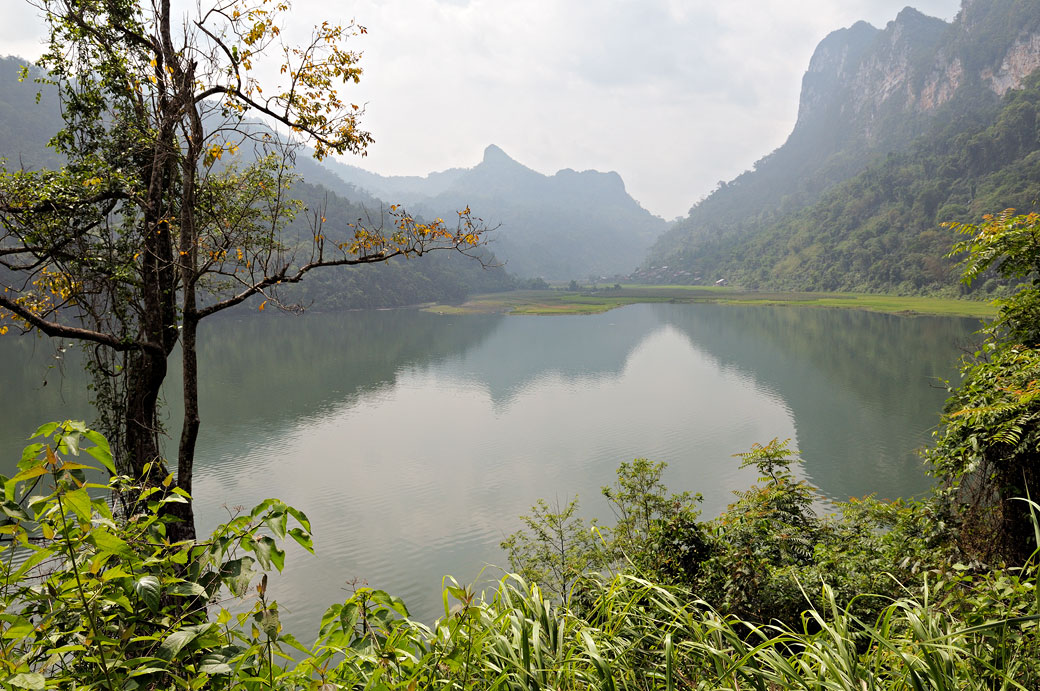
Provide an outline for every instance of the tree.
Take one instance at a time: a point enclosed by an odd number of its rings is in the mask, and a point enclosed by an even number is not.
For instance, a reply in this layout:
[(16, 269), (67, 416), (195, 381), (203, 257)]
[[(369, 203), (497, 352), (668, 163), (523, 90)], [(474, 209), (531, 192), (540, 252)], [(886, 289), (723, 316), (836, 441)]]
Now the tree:
[(530, 515), (520, 516), (526, 528), (512, 534), (499, 545), (506, 551), (512, 569), (528, 581), (536, 583), (546, 591), (563, 602), (569, 601), (576, 582), (584, 575), (606, 565), (606, 555), (600, 544), (595, 520), (588, 524), (577, 514), (579, 498), (575, 497), (563, 508), (558, 499), (551, 505), (541, 499), (532, 507)]
[(1036, 549), (1033, 519), (1027, 499), (1040, 499), (1040, 466), (1036, 460), (1040, 444), (1040, 214), (1016, 215), (1010, 209), (996, 216), (986, 216), (980, 225), (952, 225), (970, 237), (954, 246), (954, 254), (965, 254), (963, 281), (969, 284), (994, 272), (1005, 278), (1020, 281), (1016, 293), (1000, 301), (1000, 316), (982, 332), (986, 338), (981, 348), (962, 366), (962, 379), (947, 402), (937, 443), (928, 455), (935, 474), (944, 481), (946, 498), (960, 517), (962, 546), (977, 556), (1023, 562)]
[(668, 464), (661, 462), (654, 462), (641, 458), (635, 458), (632, 463), (622, 462), (616, 471), (617, 479), (614, 485), (602, 487), (601, 493), (607, 500), (616, 520), (611, 547), (615, 559), (629, 558), (635, 560), (651, 555), (656, 556), (656, 542), (665, 526), (673, 522), (680, 522), (684, 525), (692, 524), (699, 514), (695, 504), (701, 501), (701, 495), (688, 492), (669, 495), (661, 477)]
[[(118, 468), (148, 486), (170, 481), (160, 455), (159, 391), (168, 374), (168, 357), (179, 342), (183, 353), (184, 422), (178, 444), (176, 486), (189, 495), (199, 425), (196, 338), (200, 321), (258, 295), (263, 307), (278, 304), (278, 286), (298, 282), (314, 269), (365, 264), (442, 249), (471, 250), (482, 243), (482, 226), (465, 209), (451, 228), (441, 220), (427, 224), (392, 206), (388, 223), (355, 223), (344, 237), (327, 237), (322, 209), (309, 209), (311, 236), (302, 239), (286, 232), (285, 223), (304, 210), (288, 196), (294, 147), (309, 144), (318, 159), (333, 153), (363, 154), (373, 138), (360, 128), (361, 108), (342, 99), (337, 89), (360, 79), (359, 55), (345, 48), (347, 40), (366, 30), (357, 24), (317, 26), (306, 46), (286, 45), (279, 34), (290, 7), (284, 0), (216, 0), (180, 22), (170, 0), (38, 0), (51, 30), (49, 46), (40, 63), (60, 94), (65, 127), (50, 142), (68, 163), (59, 170), (3, 170), (0, 184), (0, 313), (26, 331), (79, 340), (90, 347), (102, 430), (112, 441)], [(280, 61), (280, 82), (262, 84), (256, 73), (263, 62)], [(190, 503), (185, 505), (177, 538), (195, 536)], [(279, 137), (245, 117), (263, 118), (288, 132)]]

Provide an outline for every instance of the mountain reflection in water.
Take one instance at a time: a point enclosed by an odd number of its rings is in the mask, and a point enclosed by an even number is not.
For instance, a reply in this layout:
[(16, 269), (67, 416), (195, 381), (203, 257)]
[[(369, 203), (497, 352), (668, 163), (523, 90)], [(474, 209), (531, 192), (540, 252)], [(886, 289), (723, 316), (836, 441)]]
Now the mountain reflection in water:
[[(835, 499), (872, 492), (889, 498), (922, 492), (929, 484), (914, 450), (927, 443), (945, 394), (934, 382), (954, 376), (960, 351), (978, 325), (977, 320), (894, 316), (839, 310), (727, 305), (636, 305), (599, 315), (538, 317), (444, 316), (408, 311), (289, 315), (245, 314), (208, 323), (200, 335), (202, 432), (194, 482), (200, 531), (207, 531), (236, 509), (276, 495), (306, 512), (314, 524), (318, 557), (292, 550), (285, 573), (271, 581), (289, 628), (307, 640), (325, 606), (344, 600), (348, 583), (359, 579), (402, 596), (420, 619), (437, 617), (441, 575), (472, 581), (485, 564), (506, 565), (498, 544), (539, 497), (564, 502), (579, 493), (586, 514), (610, 518), (598, 488), (612, 481), (617, 464), (639, 456), (670, 463), (665, 479), (672, 489), (703, 492), (705, 515), (714, 515), (754, 479), (731, 455), (768, 439), (790, 437), (805, 459), (805, 475)], [(0, 356), (8, 365), (0, 376), (0, 448), (13, 468), (24, 436), (51, 417), (90, 416), (74, 351), (63, 355), (66, 379), (55, 378), (51, 345), (0, 339)], [(177, 429), (178, 391), (167, 392), (171, 429)], [(483, 575), (493, 580), (502, 572), (492, 566)]]

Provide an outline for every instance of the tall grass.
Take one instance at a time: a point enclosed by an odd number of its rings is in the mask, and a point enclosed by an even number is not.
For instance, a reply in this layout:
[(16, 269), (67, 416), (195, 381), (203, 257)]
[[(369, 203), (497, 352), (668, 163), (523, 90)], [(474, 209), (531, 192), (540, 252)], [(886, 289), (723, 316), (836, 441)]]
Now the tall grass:
[[(650, 690), (717, 689), (773, 691), (784, 689), (871, 691), (880, 689), (947, 690), (1040, 689), (1037, 665), (1040, 655), (1035, 598), (1027, 613), (966, 627), (950, 607), (953, 582), (887, 604), (875, 621), (863, 622), (838, 605), (830, 589), (821, 585), (826, 611), (807, 607), (800, 627), (760, 626), (724, 616), (687, 593), (658, 586), (629, 573), (611, 577), (589, 576), (567, 608), (547, 600), (538, 587), (508, 576), (487, 602), (453, 587), (462, 602), (431, 628), (402, 618), (395, 626), (409, 629), (410, 635), (395, 638), (411, 641), (408, 653), (382, 652), (399, 663), (374, 674), (329, 675), (327, 681), (376, 688), (512, 689), (530, 691), (557, 689)], [(1035, 589), (1035, 578), (1022, 580), (1023, 587)], [(349, 660), (357, 642), (343, 650)]]

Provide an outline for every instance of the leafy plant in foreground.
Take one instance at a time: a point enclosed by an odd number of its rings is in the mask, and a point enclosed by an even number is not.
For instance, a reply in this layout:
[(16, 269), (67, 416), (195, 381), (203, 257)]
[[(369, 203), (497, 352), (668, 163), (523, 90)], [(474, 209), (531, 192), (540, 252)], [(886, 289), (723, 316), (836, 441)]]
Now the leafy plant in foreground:
[[(80, 688), (126, 689), (145, 688), (220, 688), (232, 677), (274, 680), (274, 660), (283, 646), (302, 647), (280, 628), (276, 605), (266, 600), (266, 574), (260, 579), (255, 605), (235, 614), (221, 606), (227, 598), (244, 598), (262, 571), (284, 567), (285, 553), (280, 543), (288, 536), (308, 550), (313, 549), (307, 517), (273, 498), (218, 528), (207, 542), (171, 542), (168, 538), (171, 515), (166, 506), (188, 500), (169, 475), (137, 493), (127, 516), (115, 516), (109, 503), (109, 491), (125, 492), (129, 479), (118, 475), (105, 485), (90, 479), (115, 470), (107, 440), (77, 421), (40, 426), (24, 453), (14, 478), (3, 478), (4, 493), (0, 577), (0, 681), (12, 688), (39, 688), (72, 684)], [(85, 453), (98, 465), (79, 462)]]
[(1036, 547), (1032, 517), (1026, 504), (1017, 498), (1040, 496), (1040, 470), (1036, 452), (1040, 442), (1040, 288), (1040, 214), (1016, 215), (1009, 210), (995, 216), (986, 216), (982, 224), (956, 226), (968, 238), (954, 247), (955, 254), (965, 254), (963, 281), (969, 284), (994, 269), (1000, 276), (1020, 282), (1015, 293), (1000, 302), (1000, 317), (984, 331), (986, 342), (962, 368), (961, 385), (951, 389), (935, 447), (928, 454), (934, 474), (944, 483), (947, 503), (961, 527), (961, 547), (979, 559), (1023, 563)]

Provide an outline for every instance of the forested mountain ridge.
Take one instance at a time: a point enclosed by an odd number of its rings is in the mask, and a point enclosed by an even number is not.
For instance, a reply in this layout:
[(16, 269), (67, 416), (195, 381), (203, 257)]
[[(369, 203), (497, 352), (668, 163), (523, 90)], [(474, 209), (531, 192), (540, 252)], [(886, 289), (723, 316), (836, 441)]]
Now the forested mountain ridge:
[(524, 277), (539, 276), (550, 280), (627, 273), (637, 266), (652, 243), (668, 224), (639, 205), (627, 192), (620, 176), (615, 172), (561, 170), (550, 176), (539, 173), (513, 160), (498, 146), (488, 145), (479, 164), (470, 169), (456, 168), (423, 176), (384, 177), (343, 164), (331, 164), (329, 168), (347, 182), (383, 198), (402, 201), (426, 216), (449, 218), (457, 210), (468, 206), (488, 223), (499, 227), (491, 246), (510, 271)]
[(832, 33), (819, 44), (803, 80), (798, 120), (786, 143), (729, 184), (723, 184), (664, 235), (651, 251), (644, 275), (658, 281), (709, 282), (722, 278), (744, 287), (919, 292), (950, 291), (958, 275), (946, 255), (955, 236), (938, 228), (943, 221), (975, 221), (984, 212), (1011, 206), (1028, 211), (1037, 193), (1036, 81), (1029, 78), (1040, 64), (1040, 3), (1036, 0), (967, 1), (950, 25), (907, 7), (881, 31), (863, 22)]
[[(490, 252), (484, 252), (485, 265), (454, 253), (443, 252), (429, 255), (418, 261), (392, 260), (385, 264), (375, 264), (316, 273), (300, 284), (282, 289), (282, 296), (286, 301), (320, 309), (346, 309), (401, 306), (427, 302), (449, 302), (462, 300), (471, 293), (507, 290), (513, 287), (513, 280)], [(63, 125), (55, 92), (48, 85), (32, 83), (35, 72), (22, 83), (18, 80), (25, 61), (14, 57), (0, 58), (0, 156), (9, 170), (59, 167), (63, 161), (46, 143)], [(373, 225), (392, 223), (385, 213), (389, 204), (347, 184), (311, 159), (306, 153), (300, 152), (296, 159), (296, 173), (303, 178), (294, 185), (291, 195), (302, 201), (311, 212), (298, 215), (287, 228), (283, 238), (289, 243), (311, 236), (313, 211), (320, 208), (327, 219), (323, 231), (331, 240), (344, 241), (353, 232), (348, 223), (361, 222)]]

